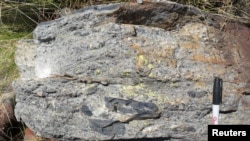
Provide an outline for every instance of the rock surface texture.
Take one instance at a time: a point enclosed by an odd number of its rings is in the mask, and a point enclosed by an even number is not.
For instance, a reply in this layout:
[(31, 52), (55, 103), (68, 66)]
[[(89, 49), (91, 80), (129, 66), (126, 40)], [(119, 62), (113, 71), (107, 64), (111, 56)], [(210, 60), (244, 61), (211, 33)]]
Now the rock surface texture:
[[(250, 70), (249, 41), (244, 41), (220, 26), (219, 20), (224, 19), (210, 16), (193, 7), (172, 3), (164, 3), (145, 3), (141, 5), (127, 3), (91, 6), (55, 20), (38, 25), (34, 32), (34, 39), (21, 41), (17, 44), (16, 62), (20, 70), (21, 77), (13, 83), (16, 96), (15, 116), (21, 120), (37, 135), (48, 138), (55, 138), (59, 140), (95, 140), (142, 139), (207, 141), (207, 125), (211, 123), (213, 80), (217, 76), (223, 79), (223, 95), (219, 124), (250, 124)], [(241, 25), (246, 33), (250, 33), (249, 28)]]

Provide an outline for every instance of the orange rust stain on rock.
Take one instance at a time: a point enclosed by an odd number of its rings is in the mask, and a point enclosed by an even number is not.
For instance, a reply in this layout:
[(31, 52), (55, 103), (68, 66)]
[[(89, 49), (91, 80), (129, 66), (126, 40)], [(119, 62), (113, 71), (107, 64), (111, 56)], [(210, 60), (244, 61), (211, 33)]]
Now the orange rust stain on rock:
[(201, 81), (196, 81), (195, 83), (195, 87), (201, 88), (199, 87), (205, 87), (206, 86), (205, 82)]
[(175, 49), (167, 46), (166, 47), (160, 48), (154, 48), (154, 47), (147, 49), (145, 49), (145, 53), (149, 55), (151, 57), (159, 59), (162, 58), (162, 59), (165, 58), (173, 58), (173, 56)]
[(197, 55), (193, 55), (191, 58), (191, 60), (196, 61), (207, 63), (220, 64), (226, 63), (221, 59), (216, 57), (205, 57), (204, 55), (200, 54), (195, 54)]
[[(191, 35), (193, 36), (190, 35), (185, 37), (186, 39), (186, 41), (184, 41), (180, 42), (180, 46), (187, 49), (196, 49), (200, 48), (200, 46), (199, 42), (201, 41), (200, 37), (196, 35)], [(188, 33), (191, 34), (193, 33)]]
[(166, 49), (161, 49), (163, 50), (159, 51), (159, 57), (165, 58), (169, 58), (173, 57), (174, 49), (172, 48), (164, 48)]
[(159, 62), (163, 62), (166, 63), (167, 66), (175, 68), (177, 67), (177, 61), (174, 57), (175, 48), (173, 48), (169, 46), (164, 46), (166, 47), (159, 48), (155, 48), (151, 47), (144, 50), (145, 52), (145, 54), (148, 60), (148, 62), (159, 64)]
[(137, 52), (137, 55), (143, 55), (144, 53), (143, 49), (141, 48), (142, 47), (136, 44), (132, 44), (130, 47)]
[(180, 46), (187, 49), (196, 49), (200, 47), (200, 46), (197, 42), (191, 41), (188, 41), (180, 43)]
[(177, 66), (177, 60), (175, 59), (166, 59), (166, 61), (169, 67), (171, 67), (176, 68)]

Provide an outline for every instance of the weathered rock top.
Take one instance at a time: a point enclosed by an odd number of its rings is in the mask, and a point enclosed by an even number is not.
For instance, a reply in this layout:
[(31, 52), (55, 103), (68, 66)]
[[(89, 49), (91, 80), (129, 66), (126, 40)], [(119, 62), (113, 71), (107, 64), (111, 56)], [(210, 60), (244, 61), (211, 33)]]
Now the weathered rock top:
[(214, 77), (219, 77), (223, 79), (223, 96), (220, 121), (221, 124), (249, 124), (250, 82), (249, 56), (247, 52), (250, 45), (231, 34), (220, 29), (219, 24), (216, 18), (214, 20), (196, 8), (175, 3), (147, 3), (140, 5), (127, 3), (91, 6), (77, 11), (70, 15), (38, 25), (34, 32), (33, 40), (20, 41), (17, 46), (16, 61), (20, 71), (21, 77), (13, 83), (16, 95), (15, 116), (22, 121), (39, 136), (50, 138), (55, 138), (59, 140), (103, 140), (134, 139), (185, 140), (207, 140), (207, 125), (211, 123), (212, 90)]

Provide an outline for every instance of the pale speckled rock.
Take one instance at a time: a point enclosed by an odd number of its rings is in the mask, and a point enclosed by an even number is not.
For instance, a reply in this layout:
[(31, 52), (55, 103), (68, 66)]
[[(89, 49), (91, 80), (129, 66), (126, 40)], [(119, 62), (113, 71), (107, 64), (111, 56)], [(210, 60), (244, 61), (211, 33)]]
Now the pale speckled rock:
[[(16, 63), (20, 69), (21, 77), (13, 83), (16, 95), (16, 101), (15, 114), (18, 119), (23, 121), (26, 125), (38, 135), (49, 138), (56, 138), (60, 140), (100, 140), (123, 139), (155, 138), (161, 140), (207, 140), (207, 125), (211, 123), (211, 107), (213, 80), (217, 76), (223, 78), (223, 98), (221, 108), (220, 124), (249, 124), (249, 98), (249, 61), (244, 52), (244, 48), (231, 35), (221, 31), (213, 26), (208, 26), (206, 18), (198, 9), (173, 3), (146, 3), (142, 5), (135, 5), (117, 4), (92, 6), (53, 21), (40, 24), (34, 31), (34, 42), (23, 41), (25, 45), (30, 44), (31, 48), (26, 48), (28, 52), (35, 52), (35, 58), (33, 53), (27, 55), (21, 50), (22, 44), (17, 46)], [(30, 68), (23, 58), (26, 56), (33, 64)], [(30, 73), (35, 75), (26, 75)]]
[(36, 49), (37, 45), (33, 43), (33, 40), (19, 40), (21, 41), (17, 42), (16, 47), (17, 48), (15, 54), (15, 63), (18, 64), (18, 68), (21, 73), (20, 74), (20, 78), (23, 79), (32, 79), (36, 78), (35, 73), (35, 65)]

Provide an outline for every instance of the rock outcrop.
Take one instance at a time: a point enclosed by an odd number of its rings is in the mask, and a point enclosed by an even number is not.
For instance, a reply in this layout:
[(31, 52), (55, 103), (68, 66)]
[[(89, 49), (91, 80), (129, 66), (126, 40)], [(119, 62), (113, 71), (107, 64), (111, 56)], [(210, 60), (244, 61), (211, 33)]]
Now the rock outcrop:
[(34, 39), (21, 41), (17, 44), (16, 61), (20, 71), (21, 77), (13, 83), (16, 96), (15, 116), (22, 121), (36, 134), (43, 137), (61, 140), (103, 140), (132, 139), (185, 140), (207, 140), (207, 125), (211, 123), (211, 116), (213, 80), (217, 76), (223, 79), (223, 97), (221, 108), (220, 124), (249, 124), (250, 108), (250, 73), (249, 42), (241, 42), (232, 34), (223, 31), (217, 19), (210, 16), (193, 7), (168, 2), (164, 3), (145, 3), (141, 5), (127, 3), (91, 6), (55, 20), (39, 24), (34, 32)]

